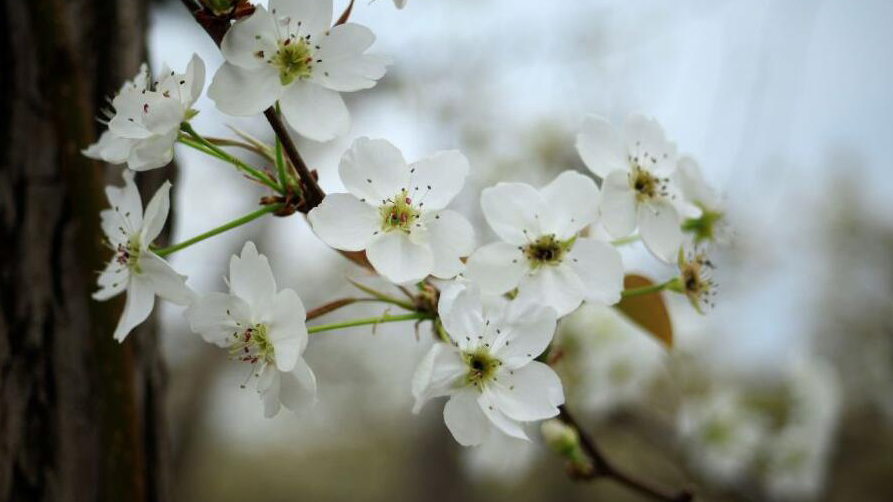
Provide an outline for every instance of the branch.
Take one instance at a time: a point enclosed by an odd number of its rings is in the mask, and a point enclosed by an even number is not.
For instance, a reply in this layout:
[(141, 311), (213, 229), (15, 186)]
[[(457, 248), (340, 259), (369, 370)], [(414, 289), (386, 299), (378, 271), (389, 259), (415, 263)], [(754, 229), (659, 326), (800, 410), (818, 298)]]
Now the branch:
[(683, 490), (673, 493), (666, 489), (652, 485), (634, 477), (627, 473), (617, 469), (601, 452), (590, 436), (582, 428), (569, 412), (565, 406), (561, 406), (559, 417), (564, 423), (576, 429), (579, 435), (581, 445), (593, 463), (593, 470), (590, 474), (579, 473), (579, 478), (588, 480), (603, 477), (609, 478), (629, 488), (654, 499), (669, 502), (691, 502), (694, 498), (694, 494), (688, 490)]

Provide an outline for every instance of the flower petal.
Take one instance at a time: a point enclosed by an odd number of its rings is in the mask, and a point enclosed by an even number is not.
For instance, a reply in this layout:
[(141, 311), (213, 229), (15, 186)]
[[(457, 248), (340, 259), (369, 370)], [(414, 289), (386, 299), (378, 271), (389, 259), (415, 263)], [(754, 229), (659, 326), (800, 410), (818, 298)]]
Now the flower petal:
[(601, 116), (591, 115), (585, 118), (581, 129), (576, 138), (576, 148), (583, 161), (590, 170), (599, 177), (604, 178), (610, 173), (617, 170), (627, 172), (631, 169), (627, 156), (627, 149), (622, 134)]
[(339, 174), (342, 181), (349, 192), (368, 203), (378, 207), (384, 200), (391, 199), (400, 193), (404, 189), (409, 188), (410, 173), (402, 154), (399, 149), (389, 142), (383, 139), (372, 139), (365, 137), (358, 137), (343, 155), (339, 165)]
[(147, 319), (153, 309), (155, 301), (155, 294), (151, 286), (148, 282), (132, 276), (127, 288), (127, 296), (122, 314), (113, 336), (115, 340), (122, 342), (133, 329)]
[(158, 296), (177, 305), (189, 305), (195, 298), (195, 294), (185, 283), (186, 277), (177, 273), (164, 259), (149, 251), (143, 250), (139, 260), (139, 266), (141, 273), (135, 275), (141, 279), (147, 281)]
[(628, 154), (639, 166), (657, 176), (662, 177), (668, 176), (675, 168), (677, 155), (675, 143), (667, 142), (663, 129), (655, 119), (638, 114), (630, 114), (623, 124), (623, 130), (627, 145)]
[(508, 435), (520, 439), (529, 440), (520, 423), (508, 417), (498, 408), (496, 403), (493, 401), (490, 393), (486, 391), (478, 395), (477, 402), (481, 410), (490, 422), (496, 426), (499, 430)]
[(501, 182), (494, 186), (484, 189), (481, 194), (481, 205), (485, 219), (493, 230), (502, 240), (514, 245), (525, 245), (541, 234), (538, 218), (543, 211), (544, 202), (539, 192), (529, 185), (521, 183), (509, 183)]
[(146, 207), (140, 241), (143, 247), (147, 248), (151, 242), (155, 240), (162, 230), (169, 214), (170, 200), (169, 195), (171, 183), (166, 180), (156, 192)]
[(470, 341), (484, 332), (483, 308), (479, 289), (473, 284), (452, 283), (449, 287), (443, 289), (438, 304), (438, 311), (444, 327), (452, 340), (457, 343), (459, 348), (463, 350), (467, 347)]
[(391, 231), (385, 233), (370, 245), (366, 251), (367, 257), (377, 272), (393, 282), (399, 284), (418, 281), (424, 278), (431, 273), (434, 264), (433, 253), (429, 246), (415, 243), (410, 240), (409, 236), (399, 231)]
[(269, 318), (265, 319), (269, 332), (269, 336), (274, 348), (276, 366), (281, 371), (287, 372), (292, 370), (308, 342), (308, 335), (305, 322), (306, 318), (306, 310), (300, 298), (294, 290), (284, 288), (273, 297)]
[(282, 112), (290, 126), (296, 130), (299, 134), (315, 141), (328, 141), (348, 131), (350, 126), (350, 117), (345, 104), (339, 93), (311, 82), (298, 81), (286, 88), (279, 100)]
[(560, 240), (568, 240), (598, 218), (600, 192), (593, 179), (574, 171), (564, 171), (551, 182), (540, 190), (546, 208), (541, 216), (542, 233), (554, 234)]
[(103, 301), (116, 296), (126, 289), (128, 284), (130, 275), (129, 270), (126, 266), (119, 263), (113, 257), (99, 276), (97, 282), (100, 289), (92, 294), (92, 298), (99, 301)]
[(425, 225), (428, 231), (430, 247), (433, 254), (434, 263), (431, 275), (445, 279), (453, 277), (462, 271), (465, 266), (459, 258), (467, 256), (474, 250), (474, 230), (470, 223), (460, 214), (451, 210), (443, 210), (432, 216), (427, 212)]
[(278, 414), (281, 407), (280, 388), (281, 390), (281, 374), (275, 366), (271, 364), (266, 364), (258, 379), (258, 390), (264, 403), (264, 414), (265, 418), (270, 418)]
[(332, 23), (333, 4), (332, 0), (270, 0), (269, 4), (270, 12), (278, 19), (289, 18), (294, 22), (301, 21), (303, 33), (311, 34), (315, 37), (327, 31)]
[(135, 172), (128, 170), (124, 170), (122, 174), (125, 182), (125, 187), (107, 186), (105, 190), (112, 210), (118, 214), (119, 221), (126, 232), (128, 236), (136, 234), (142, 226), (143, 216), (142, 201), (138, 190), (134, 180)]
[(261, 319), (251, 319), (252, 322), (260, 321), (270, 306), (273, 298), (276, 293), (276, 283), (266, 256), (259, 254), (253, 242), (247, 241), (244, 246), (240, 256), (233, 255), (230, 260), (230, 271), (229, 282), (231, 294), (238, 296), (249, 304), (255, 317), (260, 315)]
[(314, 405), (317, 399), (317, 383), (315, 375), (309, 366), (303, 358), (298, 358), (292, 371), (280, 373), (280, 389), (279, 398), (282, 404), (290, 410), (295, 411)]
[(519, 296), (526, 296), (532, 299), (537, 298), (544, 304), (554, 308), (560, 317), (572, 312), (580, 305), (583, 299), (583, 284), (575, 272), (566, 262), (553, 266), (544, 266), (523, 278), (519, 286)]
[(417, 366), (412, 378), (412, 392), (415, 402), (412, 413), (417, 414), (428, 400), (438, 397), (448, 395), (452, 392), (457, 382), (466, 372), (466, 368), (457, 350), (445, 343), (435, 342)]
[(346, 23), (332, 28), (327, 36), (320, 39), (318, 43), (320, 48), (314, 56), (319, 62), (314, 65), (312, 80), (330, 89), (343, 92), (350, 92), (373, 87), (386, 71), (387, 58), (377, 55), (367, 55), (362, 53), (376, 40), (374, 34), (366, 27), (352, 23)]
[(134, 144), (134, 140), (126, 138), (119, 137), (107, 129), (103, 132), (98, 141), (81, 151), (86, 157), (114, 164), (121, 164), (127, 161)]
[(499, 332), (492, 343), (491, 353), (500, 359), (508, 369), (515, 369), (527, 364), (544, 352), (553, 338), (557, 323), (556, 311), (552, 308), (541, 304), (536, 298), (525, 298), (520, 296), (515, 300), (509, 303), (498, 328)]
[(250, 308), (246, 302), (237, 296), (218, 292), (213, 292), (197, 298), (186, 310), (185, 315), (192, 331), (201, 335), (204, 340), (222, 347), (228, 347), (234, 335), (244, 330), (251, 317)]
[(227, 31), (220, 45), (221, 51), (227, 62), (245, 69), (257, 69), (268, 66), (267, 60), (274, 55), (278, 48), (277, 32), (274, 19), (262, 5), (256, 5), (254, 13), (246, 18), (236, 21)]
[(418, 203), (422, 203), (425, 210), (438, 210), (446, 207), (449, 203), (461, 190), (469, 170), (468, 159), (457, 150), (438, 152), (427, 158), (416, 162), (410, 165), (411, 171), (409, 186), (409, 192), (412, 199)]
[(152, 136), (146, 139), (136, 140), (130, 153), (127, 163), (129, 168), (135, 171), (144, 171), (159, 168), (167, 165), (171, 162), (174, 152), (173, 146), (176, 141), (178, 133), (178, 129), (174, 128), (164, 134)]
[(677, 211), (669, 202), (658, 201), (644, 204), (640, 207), (638, 221), (642, 239), (649, 251), (664, 262), (671, 263), (676, 257), (684, 238), (680, 227), (680, 223)]
[(334, 193), (326, 196), (320, 205), (309, 211), (308, 218), (314, 231), (321, 240), (330, 246), (338, 249), (350, 251), (360, 251), (366, 249), (377, 237), (377, 233), (381, 232), (381, 216), (375, 208), (361, 201), (351, 194), (344, 194)]
[(583, 296), (587, 301), (606, 305), (612, 305), (618, 302), (623, 288), (624, 271), (620, 253), (610, 244), (592, 239), (578, 237), (568, 255), (568, 262), (581, 280), (583, 287)]
[(511, 419), (521, 421), (541, 420), (555, 416), (559, 414), (558, 406), (564, 403), (564, 395), (562, 385), (558, 376), (549, 366), (537, 361), (531, 361), (530, 363), (513, 370), (505, 369), (499, 372), (497, 381), (487, 387), (485, 391), (498, 409)]
[(280, 82), (278, 73), (275, 69), (268, 65), (253, 69), (245, 69), (231, 63), (225, 62), (217, 71), (208, 89), (208, 95), (222, 112), (235, 116), (248, 116), (260, 113), (270, 106), (283, 95), (284, 89)]
[(489, 427), (488, 421), (476, 399), (477, 393), (470, 389), (463, 389), (452, 396), (444, 407), (444, 422), (457, 442), (464, 446), (474, 446), (483, 442), (487, 434)]
[(605, 178), (602, 187), (602, 198), (600, 210), (601, 214), (601, 222), (610, 235), (615, 238), (627, 237), (636, 227), (637, 202), (635, 193), (629, 185), (627, 172), (614, 171)]
[(478, 284), (484, 294), (493, 295), (499, 295), (507, 292), (517, 287), (524, 274), (529, 269), (529, 264), (522, 250), (515, 245), (502, 242), (496, 242), (481, 247), (474, 251), (468, 258), (464, 275), (470, 280)]

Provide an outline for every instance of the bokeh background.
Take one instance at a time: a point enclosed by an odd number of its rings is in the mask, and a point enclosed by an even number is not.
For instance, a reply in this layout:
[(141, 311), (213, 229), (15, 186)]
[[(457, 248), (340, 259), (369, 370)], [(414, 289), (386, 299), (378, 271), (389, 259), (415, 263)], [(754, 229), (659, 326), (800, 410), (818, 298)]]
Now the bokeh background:
[[(441, 149), (458, 148), (469, 157), (473, 170), (456, 206), (477, 225), (479, 245), (494, 239), (480, 216), (478, 192), (501, 179), (542, 185), (564, 169), (584, 169), (573, 147), (574, 136), (586, 113), (599, 113), (618, 123), (634, 110), (655, 116), (682, 151), (697, 157), (709, 181), (725, 194), (735, 242), (713, 254), (720, 291), (716, 307), (702, 317), (681, 298), (667, 297), (677, 341), (671, 352), (610, 309), (585, 308), (562, 323), (560, 337), (568, 404), (617, 465), (668, 486), (695, 486), (701, 500), (888, 501), (893, 491), (893, 206), (890, 157), (893, 151), (892, 3), (886, 0), (634, 0), (411, 0), (401, 12), (388, 0), (358, 1), (351, 18), (378, 34), (373, 50), (394, 58), (388, 74), (374, 89), (347, 96), (354, 124), (348, 136), (323, 144), (299, 140), (299, 148), (327, 191), (341, 191), (337, 161), (355, 136), (388, 138), (412, 161)], [(175, 450), (176, 493), (181, 500), (262, 501), (643, 500), (608, 481), (575, 485), (567, 479), (560, 459), (541, 444), (508, 440), (471, 450), (457, 446), (443, 425), (440, 404), (430, 403), (418, 417), (411, 414), (410, 375), (432, 339), (402, 324), (315, 334), (305, 355), (318, 376), (320, 402), (314, 409), (265, 419), (255, 391), (240, 389), (246, 370), (189, 332), (177, 307), (163, 309), (163, 347), (170, 373), (169, 415)], [(318, 241), (301, 217), (262, 220), (180, 252), (171, 260), (198, 292), (222, 290), (228, 257), (251, 238), (270, 259), (280, 285), (296, 289), (309, 307), (353, 293), (347, 279), (364, 273)], [(175, 242), (249, 212), (261, 194), (220, 162), (177, 147)], [(194, 50), (207, 62), (210, 77), (223, 59), (178, 1), (155, 2), (149, 30), (151, 66), (183, 69)], [(194, 124), (206, 136), (233, 136), (230, 126), (272, 142), (266, 122), (223, 116), (205, 96)], [(675, 273), (634, 244), (623, 249), (626, 268), (663, 281)], [(381, 309), (350, 307), (325, 319), (381, 313)]]

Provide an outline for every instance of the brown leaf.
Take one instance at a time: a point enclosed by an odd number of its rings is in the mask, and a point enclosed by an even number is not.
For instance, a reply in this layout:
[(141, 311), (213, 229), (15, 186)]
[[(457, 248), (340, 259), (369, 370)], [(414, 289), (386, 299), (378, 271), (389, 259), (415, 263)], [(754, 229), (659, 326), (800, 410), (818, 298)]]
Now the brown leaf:
[[(616, 307), (631, 320), (661, 342), (669, 349), (673, 347), (673, 333), (671, 321), (662, 293), (654, 293), (624, 298)], [(624, 285), (625, 289), (639, 288), (652, 285), (654, 282), (643, 276), (635, 274), (627, 274), (624, 279)]]

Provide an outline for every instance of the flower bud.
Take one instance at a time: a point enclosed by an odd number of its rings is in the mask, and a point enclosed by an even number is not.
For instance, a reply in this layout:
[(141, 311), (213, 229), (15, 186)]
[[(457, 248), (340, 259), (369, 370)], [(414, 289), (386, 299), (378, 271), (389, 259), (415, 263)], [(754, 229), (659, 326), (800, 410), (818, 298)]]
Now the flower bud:
[(541, 423), (541, 433), (545, 441), (550, 447), (563, 456), (570, 458), (574, 457), (579, 448), (579, 436), (576, 430), (559, 419), (549, 419)]
[(238, 0), (201, 0), (201, 2), (204, 6), (212, 11), (216, 15), (222, 15), (231, 12), (236, 3), (238, 3)]

